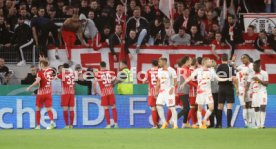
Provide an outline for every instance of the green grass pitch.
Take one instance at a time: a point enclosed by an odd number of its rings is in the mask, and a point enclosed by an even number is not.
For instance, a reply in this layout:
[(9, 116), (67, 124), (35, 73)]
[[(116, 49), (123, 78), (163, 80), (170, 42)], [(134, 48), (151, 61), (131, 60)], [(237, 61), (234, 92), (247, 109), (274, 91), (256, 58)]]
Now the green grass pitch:
[(0, 149), (276, 149), (276, 129), (210, 129), (206, 130), (184, 129), (174, 130), (170, 129), (164, 130), (142, 129), (74, 129), (70, 130), (0, 130)]

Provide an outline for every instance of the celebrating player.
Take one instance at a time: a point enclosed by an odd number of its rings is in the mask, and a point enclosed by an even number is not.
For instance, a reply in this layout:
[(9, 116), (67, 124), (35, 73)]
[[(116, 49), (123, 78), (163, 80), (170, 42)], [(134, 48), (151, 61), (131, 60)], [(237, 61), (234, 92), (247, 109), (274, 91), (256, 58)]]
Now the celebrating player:
[(157, 60), (153, 60), (152, 63), (152, 68), (147, 71), (146, 79), (149, 85), (148, 86), (148, 104), (151, 108), (152, 117), (153, 123), (154, 124), (153, 128), (157, 128), (158, 122), (158, 114), (156, 109), (156, 105), (155, 90), (157, 82), (158, 66), (158, 62)]
[[(214, 102), (211, 89), (211, 81), (215, 79), (222, 82), (227, 81), (232, 81), (232, 78), (220, 78), (218, 77), (213, 69), (210, 69), (212, 62), (209, 58), (203, 58), (202, 63), (203, 64), (202, 68), (199, 68), (190, 75), (192, 76), (188, 78), (181, 86), (183, 88), (184, 88), (186, 84), (196, 77), (197, 77), (198, 84), (197, 93), (196, 102), (198, 105), (197, 117), (199, 126), (199, 128), (204, 129), (206, 129), (207, 128), (206, 123), (207, 120), (212, 113), (212, 112), (214, 108)], [(202, 111), (203, 107), (206, 103), (207, 104), (209, 109), (207, 111), (203, 120), (202, 122)]]
[(161, 129), (163, 129), (167, 128), (168, 124), (165, 119), (163, 106), (166, 104), (167, 107), (171, 110), (172, 114), (173, 124), (174, 124), (173, 128), (176, 129), (178, 128), (177, 123), (177, 113), (175, 107), (175, 88), (177, 84), (177, 80), (176, 71), (172, 68), (168, 66), (167, 62), (167, 58), (165, 58), (161, 57), (159, 60), (159, 65), (160, 69), (158, 69), (158, 78), (156, 88), (156, 93), (159, 93), (156, 101), (157, 109), (159, 116), (162, 122), (162, 126)]
[[(59, 74), (58, 77), (62, 82), (62, 90), (61, 101), (61, 105), (63, 109), (63, 115), (66, 126), (65, 128), (73, 128), (74, 116), (74, 111), (75, 101), (74, 97), (75, 91), (74, 89), (75, 85), (75, 74), (72, 69), (69, 68), (69, 64), (65, 63), (63, 66), (62, 73)], [(70, 112), (70, 123), (69, 125), (68, 118), (68, 108)]]
[(45, 106), (48, 112), (48, 113), (50, 120), (50, 126), (46, 128), (49, 129), (54, 129), (55, 127), (54, 118), (53, 120), (52, 103), (52, 85), (51, 83), (53, 79), (53, 73), (54, 73), (52, 69), (48, 67), (49, 64), (47, 60), (40, 60), (39, 64), (42, 70), (38, 71), (36, 81), (26, 89), (26, 91), (30, 91), (33, 86), (39, 85), (39, 86), (36, 98), (36, 121), (37, 125), (35, 129), (40, 129), (41, 109)]
[(254, 114), (253, 110), (251, 106), (251, 100), (250, 95), (251, 97), (250, 88), (247, 94), (246, 95), (245, 90), (247, 85), (248, 77), (250, 73), (253, 73), (253, 65), (254, 64), (250, 63), (250, 57), (246, 54), (244, 54), (241, 58), (241, 60), (243, 64), (237, 67), (237, 81), (236, 88), (237, 94), (239, 98), (240, 102), (240, 104), (243, 108), (243, 118), (245, 123), (245, 127), (251, 126), (252, 119)]
[(95, 73), (95, 77), (96, 81), (93, 82), (93, 84), (94, 92), (97, 93), (96, 86), (98, 81), (100, 87), (101, 93), (101, 107), (102, 105), (105, 111), (104, 112), (107, 124), (106, 128), (111, 128), (110, 119), (110, 115), (109, 108), (110, 106), (112, 110), (112, 114), (114, 121), (114, 128), (118, 128), (117, 119), (117, 113), (115, 103), (116, 103), (115, 98), (113, 86), (113, 84), (116, 78), (115, 73), (114, 71), (107, 70), (106, 68), (106, 64), (105, 62), (101, 62), (100, 65), (100, 71), (99, 71)]
[(268, 86), (268, 73), (265, 71), (261, 70), (260, 60), (258, 60), (254, 62), (254, 67), (253, 65), (254, 72), (249, 75), (247, 85), (247, 90), (250, 86), (251, 83), (253, 88), (252, 93), (252, 106), (255, 110), (255, 116), (257, 127), (258, 128), (264, 128), (265, 121), (266, 115), (266, 111), (267, 99), (268, 99), (267, 95), (267, 91), (266, 87)]

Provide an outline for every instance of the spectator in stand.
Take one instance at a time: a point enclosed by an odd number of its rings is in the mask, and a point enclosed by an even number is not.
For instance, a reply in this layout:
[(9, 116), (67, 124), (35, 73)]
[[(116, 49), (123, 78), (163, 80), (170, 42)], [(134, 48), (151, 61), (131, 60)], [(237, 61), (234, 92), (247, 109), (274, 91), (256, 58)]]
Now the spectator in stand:
[(166, 34), (165, 29), (165, 27), (162, 19), (160, 18), (158, 18), (153, 21), (155, 22), (150, 23), (149, 28), (149, 39), (148, 44), (151, 45), (162, 45)]
[(212, 26), (211, 31), (216, 32), (214, 33), (218, 32), (221, 32), (221, 30), (219, 25), (216, 21), (216, 23), (213, 23)]
[(144, 17), (150, 22), (154, 21), (155, 15), (153, 11), (149, 5), (146, 5), (144, 8), (142, 15)]
[(171, 36), (172, 36), (176, 33), (175, 32), (172, 26), (171, 27), (171, 23), (170, 20), (166, 20), (164, 21), (165, 29), (166, 33), (164, 41), (164, 45), (169, 45), (170, 44), (170, 40)]
[(82, 31), (84, 35), (84, 37), (86, 40), (87, 41), (88, 41), (89, 46), (92, 46), (90, 47), (94, 46), (92, 44), (93, 39), (96, 35), (98, 32), (98, 30), (95, 24), (92, 20), (85, 18), (87, 17), (83, 14), (81, 14), (79, 18), (82, 24)]
[[(30, 26), (31, 22), (31, 18), (29, 13), (28, 13), (26, 9), (20, 9), (19, 11), (19, 15), (24, 18), (25, 18), (25, 19), (24, 23)], [(15, 24), (15, 29), (17, 27)]]
[(160, 11), (159, 6), (159, 1), (161, 0), (152, 0), (151, 11), (152, 9), (153, 14), (153, 18), (152, 18), (149, 20), (147, 21), (152, 22), (154, 19), (159, 18), (164, 18), (164, 16), (163, 12)]
[(124, 25), (124, 24), (126, 21), (126, 17), (124, 13), (124, 6), (122, 4), (118, 4), (116, 8), (116, 11), (114, 23), (115, 21), (117, 25)]
[(39, 16), (38, 15), (38, 10), (37, 6), (32, 6), (31, 9), (31, 15), (30, 13), (31, 17), (32, 18)]
[(193, 23), (193, 19), (190, 15), (190, 11), (189, 8), (185, 8), (183, 14), (180, 15), (175, 21), (173, 26), (175, 33), (178, 33), (179, 32), (179, 28), (182, 27), (186, 28), (187, 30), (188, 31), (192, 25)]
[(11, 43), (11, 37), (12, 37), (5, 23), (5, 20), (3, 16), (0, 16), (0, 47), (10, 47)]
[[(206, 24), (205, 24), (207, 21), (206, 16), (206, 12), (204, 8), (203, 7), (201, 8), (197, 11), (197, 14), (194, 21), (192, 22), (194, 22), (193, 25), (197, 25), (198, 26), (198, 30), (199, 32), (202, 36), (206, 36), (207, 34), (206, 30), (205, 27), (206, 29)], [(190, 30), (189, 31), (190, 33)]]
[(136, 0), (131, 0), (129, 4), (129, 9), (128, 7), (127, 11), (128, 9), (127, 14), (128, 19), (133, 16), (134, 9), (138, 6), (137, 5)]
[(265, 12), (269, 13), (276, 12), (276, 0), (264, 0), (265, 6), (266, 4)]
[(206, 38), (205, 37), (205, 41), (204, 44), (209, 45), (215, 40), (215, 32), (211, 31), (209, 31)]
[(13, 46), (18, 50), (20, 57), (21, 60), (18, 64), (17, 62), (17, 66), (24, 66), (26, 65), (26, 61), (24, 57), (23, 50), (25, 48), (30, 46), (33, 42), (32, 34), (32, 30), (31, 30), (30, 26), (24, 23), (26, 18), (20, 17), (18, 19), (18, 24), (17, 28), (16, 28), (13, 36), (11, 41), (12, 41)]
[(118, 60), (115, 52), (114, 47), (122, 44), (122, 39), (121, 41), (122, 37), (122, 26), (120, 25), (116, 25), (115, 33), (110, 36), (109, 40), (109, 44), (110, 50), (113, 56), (114, 61), (117, 61)]
[(131, 30), (129, 33), (128, 38), (126, 38), (125, 49), (126, 55), (127, 53), (129, 57), (131, 60), (132, 56), (129, 50), (129, 46), (134, 45), (137, 43), (137, 37), (138, 39), (137, 34), (135, 30)]
[(114, 32), (115, 26), (115, 22), (110, 20), (114, 20), (110, 15), (109, 17), (109, 13), (107, 9), (103, 9), (101, 13), (101, 16), (99, 18), (99, 26), (97, 26), (99, 31), (102, 31), (103, 30), (103, 26), (110, 26), (112, 34)]
[(31, 66), (30, 69), (31, 67), (31, 72), (27, 74), (27, 76), (22, 80), (21, 81), (21, 85), (29, 85), (33, 83), (34, 82), (35, 82), (37, 74), (38, 68), (35, 66)]
[(191, 32), (190, 30), (191, 34), (191, 45), (198, 46), (198, 45), (202, 45), (204, 43), (204, 39), (198, 31), (198, 29), (196, 25), (192, 25), (194, 26), (191, 26)]
[(184, 8), (184, 6), (183, 2), (179, 1), (177, 4), (176, 13), (174, 13), (173, 19), (176, 20), (179, 16), (183, 14), (185, 6)]
[(223, 37), (230, 46), (231, 48), (231, 58), (230, 58), (231, 60), (233, 55), (234, 55), (236, 47), (237, 44), (242, 45), (240, 44), (244, 43), (244, 42), (242, 34), (242, 29), (237, 21), (233, 15), (229, 15), (227, 19), (227, 23), (225, 25), (223, 29)]
[(130, 30), (136, 30), (137, 36), (138, 34), (138, 39), (136, 47), (136, 52), (139, 53), (139, 50), (142, 43), (145, 39), (146, 35), (147, 35), (148, 31), (147, 32), (148, 24), (149, 24), (146, 18), (142, 17), (141, 16), (141, 11), (140, 7), (136, 7), (133, 12), (133, 17), (129, 18), (127, 22), (127, 35), (129, 35)]
[(276, 27), (274, 27), (272, 31), (272, 33), (273, 34), (269, 35), (268, 40), (268, 42), (270, 46), (272, 49), (272, 51), (273, 49), (275, 53), (276, 51)]
[(97, 51), (98, 50), (109, 45), (109, 38), (111, 34), (111, 30), (109, 26), (106, 26), (104, 27), (102, 32), (98, 32), (96, 36), (93, 41), (93, 49)]
[(90, 9), (94, 12), (95, 16), (95, 18), (98, 18), (100, 15), (101, 10), (99, 9), (99, 5), (97, 1), (98, 0), (92, 0), (90, 3)]
[(80, 14), (84, 14), (86, 17), (88, 14), (89, 8), (88, 4), (88, 0), (81, 0)]
[(268, 41), (268, 37), (266, 31), (262, 30), (264, 31), (260, 31), (260, 32), (257, 39), (256, 39), (255, 43), (255, 47), (258, 51), (263, 52), (267, 54), (272, 54), (272, 51), (270, 50), (266, 50), (270, 48), (269, 45)]
[(65, 5), (64, 1), (62, 0), (57, 0), (56, 3), (57, 1), (56, 15), (57, 18), (63, 18), (64, 16), (63, 11), (62, 13), (62, 9)]
[(6, 66), (5, 65), (5, 60), (2, 58), (0, 58), (0, 85), (6, 85), (8, 83), (9, 79), (9, 73), (10, 75), (9, 70), (10, 69)]
[(222, 48), (226, 45), (224, 41), (222, 39), (222, 34), (219, 32), (218, 31), (215, 35), (215, 40), (211, 43), (210, 47), (211, 46), (212, 53), (215, 57), (217, 62), (218, 60), (219, 62), (220, 58), (218, 54), (217, 54), (216, 50)]
[(35, 40), (36, 47), (40, 49), (40, 56), (44, 57), (48, 57), (47, 40), (48, 42), (49, 33), (51, 33), (52, 34), (54, 38), (55, 44), (56, 49), (58, 49), (59, 45), (58, 33), (57, 28), (54, 23), (50, 19), (45, 17), (45, 8), (41, 8), (43, 7), (39, 8), (39, 13), (38, 11), (39, 16), (31, 20), (31, 26), (34, 40)]
[(210, 31), (212, 28), (213, 24), (217, 22), (216, 19), (215, 17), (214, 19), (214, 16), (213, 11), (208, 11), (206, 15), (206, 19), (207, 18), (205, 22), (204, 21), (205, 25), (204, 23), (205, 27), (205, 31), (207, 34), (209, 30)]
[(181, 27), (178, 29), (179, 33), (172, 36), (171, 39), (171, 45), (177, 46), (178, 45), (183, 45), (190, 46), (191, 42), (191, 37), (187, 32), (186, 34), (186, 29), (183, 27)]
[(243, 33), (244, 44), (246, 45), (250, 45), (250, 46), (254, 45), (255, 42), (258, 36), (257, 32), (256, 34), (255, 31), (255, 27), (253, 25), (249, 25), (247, 29), (247, 32), (245, 33)]

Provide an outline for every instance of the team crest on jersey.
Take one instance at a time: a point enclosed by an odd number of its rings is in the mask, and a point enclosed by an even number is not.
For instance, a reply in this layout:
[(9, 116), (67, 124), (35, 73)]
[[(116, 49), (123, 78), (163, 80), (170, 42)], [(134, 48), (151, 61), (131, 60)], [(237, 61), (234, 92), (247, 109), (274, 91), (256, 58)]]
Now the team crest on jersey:
[(55, 73), (54, 70), (50, 69), (46, 69), (48, 70), (45, 70), (43, 74), (45, 78), (46, 79), (48, 80), (46, 81), (52, 81), (54, 78), (53, 74)]

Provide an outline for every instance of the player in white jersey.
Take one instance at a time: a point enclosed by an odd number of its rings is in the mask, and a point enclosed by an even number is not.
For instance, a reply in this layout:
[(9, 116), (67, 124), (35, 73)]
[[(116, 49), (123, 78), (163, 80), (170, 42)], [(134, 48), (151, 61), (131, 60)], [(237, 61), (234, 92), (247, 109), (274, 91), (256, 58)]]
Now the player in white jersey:
[(244, 54), (241, 58), (242, 63), (244, 63), (237, 67), (237, 78), (236, 87), (237, 95), (239, 98), (240, 104), (243, 108), (243, 118), (245, 123), (245, 127), (251, 126), (251, 124), (254, 112), (251, 106), (252, 101), (251, 100), (251, 86), (246, 95), (245, 91), (247, 84), (248, 77), (252, 72), (253, 74), (253, 65), (250, 61), (250, 57), (246, 54)]
[[(197, 92), (196, 102), (198, 105), (197, 117), (198, 119), (199, 128), (203, 129), (207, 129), (206, 122), (212, 113), (214, 109), (214, 102), (211, 89), (211, 80), (212, 82), (215, 78), (216, 79), (221, 82), (230, 81), (232, 81), (232, 78), (219, 78), (214, 69), (209, 68), (212, 66), (212, 61), (208, 58), (203, 58), (202, 63), (203, 66), (202, 67), (195, 70), (192, 74), (192, 75), (180, 86), (183, 87), (190, 81), (196, 78), (197, 78), (198, 85)], [(202, 122), (202, 113), (201, 115), (202, 110), (204, 107), (204, 105), (208, 105), (208, 109), (203, 120)]]
[(158, 73), (157, 77), (158, 77), (156, 88), (156, 93), (159, 93), (157, 97), (156, 106), (157, 104), (157, 109), (162, 125), (161, 129), (163, 129), (167, 128), (168, 124), (165, 119), (163, 106), (166, 104), (167, 107), (171, 110), (172, 114), (173, 124), (173, 128), (176, 129), (178, 128), (177, 123), (177, 112), (175, 106), (175, 88), (177, 84), (177, 78), (176, 71), (172, 68), (168, 66), (166, 58), (160, 58), (159, 61), (159, 65), (160, 69), (158, 69)]
[(254, 72), (250, 74), (249, 78), (248, 76), (247, 89), (250, 87), (251, 84), (252, 88), (252, 106), (255, 110), (255, 118), (257, 126), (257, 128), (264, 128), (265, 121), (266, 115), (266, 107), (268, 98), (267, 95), (268, 77), (268, 73), (265, 71), (261, 70), (261, 67), (260, 60), (258, 60), (254, 62)]

